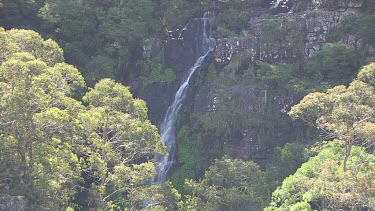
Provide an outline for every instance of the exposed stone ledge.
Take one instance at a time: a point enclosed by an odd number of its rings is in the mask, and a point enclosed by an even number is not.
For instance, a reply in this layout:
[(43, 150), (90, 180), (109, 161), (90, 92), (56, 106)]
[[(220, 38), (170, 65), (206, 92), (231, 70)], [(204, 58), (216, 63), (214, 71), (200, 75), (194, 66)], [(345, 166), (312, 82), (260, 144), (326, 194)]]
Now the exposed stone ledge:
[[(234, 55), (245, 49), (250, 50), (251, 61), (259, 60), (271, 62), (278, 61), (287, 58), (293, 58), (297, 56), (298, 52), (293, 48), (294, 40), (288, 39), (283, 43), (274, 45), (268, 49), (262, 49), (261, 37), (262, 35), (262, 28), (267, 21), (273, 20), (278, 22), (282, 22), (288, 20), (292, 20), (296, 22), (299, 28), (291, 29), (290, 33), (293, 33), (293, 30), (299, 30), (303, 31), (305, 44), (303, 52), (305, 59), (314, 55), (320, 50), (323, 43), (326, 42), (328, 32), (337, 26), (344, 18), (359, 14), (358, 10), (349, 8), (343, 11), (314, 10), (310, 10), (300, 13), (286, 13), (273, 16), (256, 17), (249, 20), (251, 35), (247, 37), (239, 37), (218, 39), (214, 57), (217, 64), (223, 65), (228, 63), (232, 59)], [(365, 44), (358, 38), (351, 36), (350, 39), (343, 39), (340, 41), (351, 45), (357, 49), (364, 47)]]

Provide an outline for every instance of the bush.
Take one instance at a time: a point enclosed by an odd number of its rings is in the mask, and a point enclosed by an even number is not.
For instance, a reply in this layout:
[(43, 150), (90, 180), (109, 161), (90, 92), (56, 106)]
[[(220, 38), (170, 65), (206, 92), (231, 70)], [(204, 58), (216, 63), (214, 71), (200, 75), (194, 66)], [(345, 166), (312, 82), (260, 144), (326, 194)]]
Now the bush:
[(295, 64), (281, 63), (274, 65), (269, 64), (264, 62), (258, 61), (257, 64), (258, 68), (256, 77), (264, 84), (268, 85), (272, 87), (287, 87), (291, 85), (292, 80), (294, 73), (296, 73), (298, 69), (298, 65)]
[(223, 27), (219, 26), (213, 33), (216, 38), (226, 38), (235, 37), (236, 35), (236, 33)]
[(174, 72), (171, 68), (164, 69), (161, 61), (161, 55), (157, 56), (156, 58), (144, 60), (139, 62), (138, 65), (141, 66), (141, 77), (143, 85), (143, 89), (144, 88), (156, 82), (164, 82), (168, 84), (169, 85), (176, 80), (176, 76)]
[(217, 18), (216, 18), (218, 22), (220, 27), (225, 28), (235, 33), (235, 34), (239, 34), (243, 29), (247, 27), (249, 18), (250, 18), (248, 12), (234, 9), (229, 9), (227, 10), (221, 11), (217, 16)]
[(324, 80), (334, 85), (339, 84), (347, 84), (352, 81), (356, 74), (360, 66), (360, 59), (357, 53), (352, 46), (346, 44), (340, 43), (327, 43), (322, 46), (321, 51), (311, 58), (307, 65), (307, 68), (310, 73), (317, 73), (321, 75)]

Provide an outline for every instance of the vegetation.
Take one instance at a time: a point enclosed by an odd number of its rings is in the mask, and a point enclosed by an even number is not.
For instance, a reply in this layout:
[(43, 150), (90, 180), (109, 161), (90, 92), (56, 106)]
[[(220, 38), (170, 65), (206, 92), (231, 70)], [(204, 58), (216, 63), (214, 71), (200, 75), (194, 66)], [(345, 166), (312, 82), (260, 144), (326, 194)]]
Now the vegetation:
[(327, 43), (322, 46), (321, 52), (320, 50), (308, 63), (307, 66), (308, 72), (320, 76), (322, 80), (329, 82), (331, 84), (347, 84), (352, 81), (356, 74), (359, 68), (361, 63), (359, 57), (355, 51), (352, 46), (340, 43)]
[(374, 178), (374, 155), (366, 153), (364, 149), (357, 146), (353, 147), (352, 155), (348, 162), (348, 171), (343, 171), (342, 167), (343, 163), (341, 158), (345, 153), (340, 141), (334, 141), (325, 146), (318, 155), (312, 158), (298, 169), (296, 173), (285, 179), (281, 187), (272, 193), (272, 201), (265, 211), (278, 210), (351, 210), (360, 209), (365, 210), (374, 208)]
[(212, 166), (207, 170), (203, 179), (198, 182), (190, 180), (186, 181), (186, 185), (192, 194), (188, 196), (188, 200), (180, 205), (182, 210), (259, 210), (264, 202), (265, 202), (268, 195), (265, 174), (260, 169), (258, 165), (251, 161), (246, 162), (228, 157), (225, 157), (220, 160), (216, 160)]
[[(93, 208), (103, 210), (110, 210), (118, 207), (145, 206), (134, 201), (134, 196), (138, 201), (142, 191), (148, 192), (150, 178), (155, 172), (154, 164), (146, 161), (149, 156), (156, 152), (161, 153), (165, 150), (155, 127), (147, 119), (147, 109), (144, 101), (133, 98), (128, 88), (108, 79), (103, 79), (85, 94), (83, 100), (87, 107), (73, 98), (76, 92), (84, 89), (85, 85), (82, 77), (76, 68), (64, 62), (61, 48), (52, 40), (43, 40), (36, 32), (24, 30), (5, 31), (1, 27), (2, 54), (0, 72), (1, 105), (0, 110), (1, 122), (0, 126), (1, 136), (0, 154), (2, 161), (0, 168), (1, 195), (23, 195), (27, 197), (29, 210), (61, 209), (73, 206)], [(80, 198), (76, 205), (73, 201), (74, 197)]]
[[(296, 55), (297, 59), (300, 59), (303, 54), (304, 44), (304, 33), (296, 20), (287, 18), (280, 21), (271, 19), (265, 22), (266, 23), (262, 26), (261, 33), (262, 33), (261, 40), (261, 47), (272, 52), (273, 49), (277, 49), (277, 47), (282, 47), (290, 51), (294, 51)], [(292, 58), (288, 58), (291, 60)]]
[(139, 63), (141, 67), (141, 72), (142, 76), (141, 77), (143, 84), (143, 88), (144, 88), (156, 82), (164, 82), (168, 85), (175, 81), (176, 77), (175, 72), (170, 68), (164, 69), (163, 65), (161, 59), (162, 61), (161, 55), (158, 56), (152, 59), (141, 60)]
[(236, 33), (235, 33), (232, 31), (223, 27), (219, 26), (218, 26), (216, 30), (213, 33), (215, 37), (220, 38), (225, 38), (236, 37)]
[(307, 159), (308, 156), (305, 150), (308, 146), (306, 144), (296, 143), (288, 143), (282, 147), (277, 147), (274, 149), (270, 166), (267, 170), (266, 174), (267, 173), (269, 185), (268, 185), (271, 190), (275, 190), (279, 186), (281, 186), (282, 181), (290, 175), (296, 172)]
[[(258, 16), (269, 9), (271, 0), (133, 0), (122, 1), (103, 0), (0, 0), (0, 197), (23, 195), (27, 202), (26, 210), (286, 210), (375, 210), (375, 204), (375, 147), (375, 59), (373, 49), (375, 42), (375, 3), (371, 0), (363, 0), (359, 15), (353, 15), (340, 22), (336, 29), (328, 31), (327, 40), (313, 56), (306, 58), (304, 25), (286, 15), (274, 16), (275, 10), (269, 12), (259, 28), (249, 27), (249, 18)], [(171, 30), (184, 27), (191, 18), (201, 16), (204, 11), (214, 11), (216, 22), (211, 25), (215, 38), (245, 37), (244, 42), (257, 40), (259, 49), (241, 49), (230, 49), (230, 60), (209, 63), (207, 71), (201, 70), (197, 86), (201, 87), (205, 108), (197, 108), (196, 97), (181, 108), (177, 130), (176, 161), (165, 184), (151, 184), (150, 180), (156, 173), (153, 155), (167, 153), (156, 128), (148, 119), (146, 102), (133, 97), (129, 87), (119, 84), (140, 84), (138, 92), (147, 92), (156, 83), (163, 83), (173, 88), (177, 79), (175, 70), (164, 66), (160, 49), (162, 44), (153, 41), (165, 38)], [(308, 8), (334, 11), (347, 4), (348, 0), (299, 0), (293, 11), (302, 11)], [(356, 44), (348, 45), (342, 41), (354, 39)], [(148, 56), (142, 55), (142, 49), (148, 48)]]
[(364, 146), (370, 146), (374, 145), (375, 135), (374, 109), (375, 101), (375, 93), (374, 86), (367, 82), (371, 81), (375, 78), (374, 69), (374, 64), (370, 64), (369, 66), (365, 66), (363, 70), (358, 75), (358, 79), (353, 81), (347, 89), (345, 86), (337, 86), (329, 90), (325, 93), (318, 92), (307, 95), (299, 104), (294, 106), (289, 113), (292, 117), (301, 119), (323, 130), (326, 134), (326, 139), (337, 138), (345, 142), (345, 154), (343, 166), (345, 172), (347, 167), (346, 164), (351, 152), (351, 148), (356, 144)]

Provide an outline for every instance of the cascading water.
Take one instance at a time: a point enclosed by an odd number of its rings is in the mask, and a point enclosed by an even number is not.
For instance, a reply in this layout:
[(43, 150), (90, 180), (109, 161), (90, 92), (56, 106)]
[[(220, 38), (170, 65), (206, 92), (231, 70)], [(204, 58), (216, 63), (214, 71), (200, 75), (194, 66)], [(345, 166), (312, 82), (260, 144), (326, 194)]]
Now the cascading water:
[(284, 1), (285, 0), (273, 0), (275, 1), (271, 2), (271, 8), (269, 9), (274, 9), (278, 7), (280, 4), (280, 3)]
[(277, 10), (277, 13), (285, 13), (287, 12), (292, 13), (296, 4), (297, 0), (274, 0), (270, 3), (271, 5), (270, 9), (273, 10)]
[(199, 26), (203, 32), (197, 37), (198, 49), (198, 58), (193, 66), (189, 69), (182, 82), (181, 85), (175, 95), (174, 101), (169, 107), (167, 111), (162, 124), (159, 131), (161, 135), (161, 138), (166, 147), (169, 156), (155, 155), (155, 161), (159, 163), (157, 168), (158, 174), (153, 178), (153, 182), (164, 183), (166, 179), (167, 174), (174, 161), (175, 141), (176, 133), (176, 121), (178, 113), (187, 94), (190, 79), (193, 74), (202, 64), (205, 60), (209, 53), (213, 51), (215, 47), (216, 43), (215, 39), (210, 37), (211, 28), (209, 22), (213, 15), (211, 12), (206, 12), (202, 18), (195, 19), (200, 22)]

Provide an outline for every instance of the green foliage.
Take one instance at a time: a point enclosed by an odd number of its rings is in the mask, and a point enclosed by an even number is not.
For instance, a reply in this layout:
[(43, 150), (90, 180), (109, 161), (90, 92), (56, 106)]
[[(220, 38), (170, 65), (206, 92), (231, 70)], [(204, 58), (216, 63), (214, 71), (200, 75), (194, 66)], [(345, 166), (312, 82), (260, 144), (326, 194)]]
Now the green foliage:
[(355, 50), (350, 46), (345, 44), (339, 43), (327, 43), (322, 46), (321, 52), (320, 50), (314, 57), (312, 57), (309, 61), (307, 65), (307, 71), (313, 73), (320, 74), (323, 80), (330, 82), (332, 84), (348, 84), (356, 74), (358, 69), (360, 66), (360, 60)]
[(245, 52), (243, 56), (243, 54), (234, 56), (228, 65), (223, 68), (221, 72), (219, 68), (216, 68), (214, 63), (211, 63), (208, 68), (208, 72), (206, 77), (207, 79), (206, 83), (210, 84), (211, 85), (224, 85), (228, 86), (237, 84), (242, 82), (241, 79), (240, 75), (236, 73), (241, 67), (246, 66), (247, 53)]
[[(154, 6), (152, 0), (133, 0), (124, 2), (120, 1), (76, 1), (70, 0), (62, 2), (57, 0), (46, 0), (44, 5), (40, 10), (39, 15), (48, 23), (54, 27), (54, 35), (59, 38), (63, 47), (68, 49), (66, 51), (68, 60), (76, 65), (82, 70), (86, 80), (90, 85), (104, 77), (113, 77), (118, 76), (125, 64), (130, 62), (131, 58), (129, 54), (137, 49), (145, 37), (157, 30), (160, 25), (155, 21), (153, 16)], [(130, 74), (128, 71), (124, 74)]]
[(77, 69), (63, 62), (62, 51), (56, 43), (50, 40), (45, 41), (35, 32), (23, 30), (17, 30), (5, 31), (0, 29), (2, 31), (0, 40), (5, 40), (8, 46), (5, 50), (3, 60), (0, 67), (0, 91), (1, 95), (0, 106), (0, 146), (1, 150), (0, 181), (10, 187), (2, 194), (17, 195), (24, 195), (28, 201), (28, 207), (35, 210), (44, 209), (53, 209), (59, 206), (66, 205), (76, 192), (75, 185), (82, 179), (80, 175), (81, 167), (77, 155), (73, 152), (76, 139), (75, 124), (73, 120), (71, 106), (75, 106), (76, 111), (83, 109), (82, 105), (69, 97), (76, 89), (84, 87), (84, 81)]
[(86, 73), (83, 74), (85, 74), (85, 78), (89, 78), (93, 80), (88, 82), (95, 82), (103, 78), (115, 78), (115, 75), (116, 71), (113, 63), (113, 59), (111, 58), (107, 55), (99, 55), (92, 58), (91, 59), (86, 65), (86, 66), (90, 71)]
[(35, 14), (43, 2), (45, 0), (2, 0), (0, 3), (3, 5), (0, 8), (0, 26), (4, 27), (9, 29), (13, 27), (21, 27), (23, 28), (33, 26), (38, 26), (39, 20), (35, 18)]
[(358, 74), (358, 75), (357, 79), (363, 82), (368, 84), (373, 87), (375, 87), (375, 63), (371, 63), (367, 65), (363, 67), (362, 67), (361, 71)]
[(271, 45), (276, 42), (280, 43), (285, 41), (285, 37), (288, 35), (288, 31), (283, 27), (282, 23), (276, 22), (278, 21), (269, 20), (263, 25), (262, 30), (262, 41), (264, 44)]
[(1, 51), (0, 58), (0, 64), (5, 61), (8, 57), (16, 52), (20, 51), (20, 49), (17, 45), (17, 44), (12, 41), (12, 37), (3, 29), (5, 28), (0, 27), (0, 53)]
[(292, 19), (283, 19), (282, 21), (270, 20), (266, 21), (261, 30), (261, 47), (268, 51), (272, 51), (275, 47), (275, 46), (284, 48), (295, 51), (297, 53), (297, 57), (301, 59), (304, 54), (304, 46), (305, 48), (304, 34), (298, 22)]
[(353, 147), (352, 156), (348, 161), (348, 170), (344, 172), (342, 169), (343, 163), (341, 158), (346, 153), (338, 140), (330, 143), (316, 156), (310, 159), (293, 175), (285, 179), (281, 187), (272, 193), (272, 202), (265, 210), (269, 211), (274, 210), (342, 210), (365, 209), (370, 209), (374, 207), (374, 196), (375, 192), (374, 185), (375, 178), (372, 172), (375, 170), (374, 159), (374, 155), (366, 153), (364, 149), (358, 146)]
[(32, 53), (35, 58), (40, 60), (50, 65), (63, 62), (64, 61), (62, 49), (59, 47), (57, 43), (49, 39), (45, 41), (39, 34), (33, 31), (29, 30), (10, 30), (8, 33), (14, 43), (20, 48), (19, 51), (25, 52)]
[(186, 210), (191, 209), (192, 206), (206, 210), (259, 210), (267, 199), (268, 194), (265, 175), (255, 163), (251, 161), (246, 162), (228, 157), (225, 157), (220, 160), (216, 160), (214, 164), (207, 170), (203, 179), (198, 182), (191, 180), (186, 180), (186, 185), (190, 191), (191, 195), (185, 203), (181, 205), (182, 210)]
[(234, 37), (237, 35), (232, 31), (223, 27), (219, 26), (213, 33), (214, 37), (219, 38), (227, 38)]
[(209, 9), (211, 0), (199, 0), (195, 1), (183, 0), (161, 0), (158, 5), (156, 9), (156, 13), (162, 24), (165, 29), (170, 29), (178, 26), (182, 26), (186, 24), (191, 17), (197, 17)]
[(299, 65), (297, 64), (280, 63), (276, 65), (272, 65), (264, 62), (258, 61), (257, 64), (258, 68), (256, 72), (256, 78), (260, 80), (260, 82), (273, 88), (281, 87), (299, 90), (301, 85), (299, 83), (300, 80), (296, 78), (299, 69)]
[(364, 39), (371, 44), (375, 44), (375, 33), (374, 29), (375, 25), (374, 26), (375, 20), (375, 15), (373, 14), (362, 14), (362, 15), (355, 17), (349, 18), (343, 21), (338, 29), (334, 35), (335, 36), (342, 37), (342, 35), (346, 35), (348, 34), (357, 36)]
[(168, 84), (166, 85), (169, 85), (175, 81), (176, 77), (174, 71), (170, 68), (165, 69), (163, 68), (161, 55), (157, 56), (156, 58), (144, 60), (139, 62), (139, 66), (141, 66), (141, 72), (142, 70), (141, 76), (143, 88), (144, 88), (154, 83), (159, 82), (164, 82)]
[[(237, 10), (232, 8), (231, 9), (220, 11), (216, 18), (218, 23), (221, 23), (216, 31), (215, 35), (221, 35), (224, 37), (233, 37), (237, 34), (238, 35), (243, 29), (247, 27), (249, 18), (249, 13), (246, 11)], [(223, 36), (223, 35), (227, 35), (228, 36)]]
[(298, 104), (293, 106), (289, 114), (292, 118), (298, 118), (322, 130), (326, 133), (328, 139), (334, 138), (338, 138), (346, 143), (346, 152), (344, 160), (344, 170), (346, 167), (346, 161), (350, 156), (351, 147), (355, 144), (359, 144), (365, 146), (371, 146), (375, 139), (375, 120), (373, 114), (373, 106), (375, 103), (375, 90), (371, 83), (374, 77), (373, 71), (374, 65), (371, 64), (363, 68), (358, 75), (358, 79), (353, 81), (347, 89), (345, 86), (337, 86), (329, 90), (325, 93), (316, 92), (308, 95)]
[[(194, 124), (185, 125), (181, 127), (178, 133), (177, 141), (178, 141), (176, 153), (177, 153), (177, 167), (174, 168), (171, 176), (171, 180), (174, 185), (178, 191), (182, 194), (188, 193), (184, 184), (185, 179), (197, 179), (201, 177), (214, 160), (216, 158), (222, 157), (226, 153), (224, 147), (218, 143), (210, 141), (206, 139), (207, 134), (203, 131), (200, 124)], [(192, 119), (193, 123), (196, 120)]]
[[(133, 193), (132, 192), (130, 197), (132, 202), (134, 203), (132, 207), (138, 210), (144, 209), (157, 210), (177, 210), (177, 203), (181, 197), (180, 195), (170, 182), (167, 182), (163, 184), (154, 184), (147, 188), (143, 189), (135, 189)], [(148, 201), (148, 203), (145, 207), (145, 201)]]
[(81, 91), (85, 85), (83, 78), (76, 68), (63, 62), (62, 50), (56, 43), (50, 40), (45, 41), (35, 32), (23, 30), (5, 31), (0, 27), (0, 41), (5, 44), (0, 67), (0, 160), (0, 173), (1, 195), (22, 195), (26, 197), (28, 209), (35, 210), (66, 209), (76, 197), (80, 207), (98, 210), (117, 210), (121, 208), (137, 206), (143, 208), (143, 202), (151, 198), (160, 201), (160, 208), (177, 207), (178, 193), (171, 187), (163, 187), (163, 194), (158, 198), (148, 195), (153, 188), (160, 192), (160, 187), (150, 187), (149, 180), (156, 173), (154, 163), (147, 161), (155, 153), (165, 154), (165, 147), (161, 141), (156, 127), (147, 120), (147, 107), (144, 101), (133, 98), (128, 88), (109, 79), (103, 79), (83, 97), (86, 107), (80, 102), (72, 98), (77, 91)]
[(288, 176), (294, 173), (306, 160), (306, 156), (304, 152), (306, 145), (301, 144), (297, 143), (288, 143), (283, 147), (276, 147), (273, 152), (271, 158), (271, 164), (269, 168), (267, 168), (267, 174), (270, 182), (269, 186), (271, 190), (275, 190), (277, 186), (281, 185), (281, 182)]
[(162, 74), (160, 69), (156, 69), (151, 71), (150, 75), (149, 75), (143, 79), (143, 87), (146, 87), (156, 82), (165, 82), (169, 85), (176, 80), (176, 76), (173, 70), (169, 68), (164, 70), (164, 74), (163, 72)]
[(255, 117), (251, 117), (246, 111), (246, 109), (243, 105), (240, 98), (234, 93), (222, 93), (222, 97), (219, 99), (217, 99), (221, 101), (215, 103), (215, 107), (216, 106), (212, 112), (200, 112), (196, 113), (191, 116), (194, 120), (195, 124), (199, 126), (203, 131), (216, 139), (219, 138), (222, 140), (229, 137), (234, 134), (242, 132), (250, 127), (258, 125), (258, 123)]
[[(196, 173), (198, 162), (198, 158), (194, 150), (200, 147), (195, 145), (197, 144), (202, 145), (195, 140), (190, 140), (194, 138), (191, 137), (192, 133), (189, 127), (185, 126), (179, 129), (177, 138), (178, 142), (177, 147), (177, 155), (178, 163), (180, 167), (174, 171), (171, 177), (173, 184), (175, 184), (177, 189), (182, 193), (187, 193), (183, 186), (185, 179), (189, 178), (190, 179), (194, 179), (198, 177)], [(190, 143), (192, 142), (197, 142), (194, 144)]]

